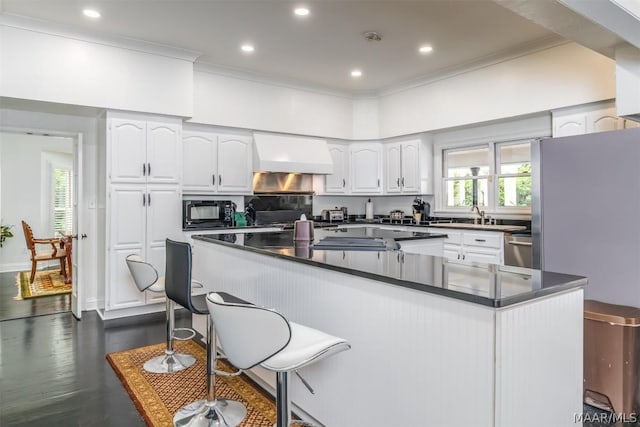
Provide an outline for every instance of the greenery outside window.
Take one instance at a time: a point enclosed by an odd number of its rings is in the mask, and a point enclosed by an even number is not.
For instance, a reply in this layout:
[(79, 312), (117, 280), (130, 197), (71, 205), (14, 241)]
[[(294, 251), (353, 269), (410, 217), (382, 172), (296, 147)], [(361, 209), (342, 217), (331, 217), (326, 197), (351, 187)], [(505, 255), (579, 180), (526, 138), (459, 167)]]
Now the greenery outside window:
[[(446, 207), (469, 207), (473, 206), (473, 185), (474, 181), (477, 183), (478, 191), (477, 205), (481, 207), (487, 206), (489, 193), (488, 186), (489, 185), (490, 165), (489, 146), (478, 146), (476, 147), (466, 147), (463, 149), (455, 149), (445, 150), (443, 158), (444, 162), (446, 197)], [(480, 168), (475, 171), (471, 168)]]
[(524, 143), (505, 143), (496, 145), (496, 159), (499, 166), (497, 175), (498, 187), (498, 207), (531, 207), (531, 150), (530, 143), (526, 142)]

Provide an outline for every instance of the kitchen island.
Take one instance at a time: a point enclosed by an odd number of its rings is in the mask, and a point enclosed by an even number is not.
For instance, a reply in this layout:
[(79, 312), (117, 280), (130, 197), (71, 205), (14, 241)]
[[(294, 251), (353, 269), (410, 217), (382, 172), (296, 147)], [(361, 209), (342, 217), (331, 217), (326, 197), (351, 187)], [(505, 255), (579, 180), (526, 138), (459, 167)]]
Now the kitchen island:
[[(353, 349), (300, 370), (317, 393), (312, 396), (297, 379), (292, 381), (292, 397), (300, 413), (328, 426), (370, 427), (385, 426), (573, 426), (574, 414), (582, 411), (582, 289), (587, 279), (577, 276), (485, 264), (461, 263), (443, 258), (394, 250), (374, 251), (313, 250), (313, 245), (333, 230), (315, 230), (315, 243), (295, 245), (292, 231), (205, 236), (194, 236), (193, 277), (204, 282), (204, 291), (225, 291), (257, 304), (274, 308), (291, 320), (348, 339)], [(403, 239), (440, 239), (443, 235), (392, 235), (401, 246)], [(274, 383), (268, 372), (256, 368), (249, 374), (263, 383)]]

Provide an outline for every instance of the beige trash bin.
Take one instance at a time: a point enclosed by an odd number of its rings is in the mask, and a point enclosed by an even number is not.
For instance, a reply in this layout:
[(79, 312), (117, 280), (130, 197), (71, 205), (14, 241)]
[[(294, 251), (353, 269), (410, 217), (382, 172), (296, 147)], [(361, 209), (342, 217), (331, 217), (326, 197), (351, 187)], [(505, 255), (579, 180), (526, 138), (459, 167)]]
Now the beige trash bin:
[(592, 300), (585, 300), (584, 305), (584, 402), (590, 405), (629, 417), (640, 416), (640, 308), (610, 304)]

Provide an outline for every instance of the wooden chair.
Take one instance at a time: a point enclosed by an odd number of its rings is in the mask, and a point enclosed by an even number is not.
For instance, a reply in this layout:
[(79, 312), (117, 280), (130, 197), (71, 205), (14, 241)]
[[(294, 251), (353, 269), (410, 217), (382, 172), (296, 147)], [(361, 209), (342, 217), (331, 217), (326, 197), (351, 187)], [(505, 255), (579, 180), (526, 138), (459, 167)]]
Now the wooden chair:
[[(35, 239), (31, 228), (24, 220), (22, 222), (27, 248), (30, 250), (32, 267), (31, 268), (30, 283), (33, 283), (37, 267), (37, 263), (41, 261), (59, 260), (60, 264), (60, 274), (67, 280), (66, 265), (66, 252), (62, 247), (63, 243), (62, 239), (55, 238), (39, 239)], [(50, 245), (51, 249), (38, 251), (36, 249), (36, 245)], [(57, 244), (61, 246), (56, 246)]]

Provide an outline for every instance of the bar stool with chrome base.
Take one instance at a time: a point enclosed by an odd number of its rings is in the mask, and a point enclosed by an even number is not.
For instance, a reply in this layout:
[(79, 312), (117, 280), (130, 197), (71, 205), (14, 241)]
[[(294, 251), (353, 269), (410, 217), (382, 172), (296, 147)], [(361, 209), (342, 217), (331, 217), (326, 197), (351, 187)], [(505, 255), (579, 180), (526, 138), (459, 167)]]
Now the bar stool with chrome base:
[(213, 426), (236, 427), (245, 417), (247, 412), (245, 406), (240, 402), (216, 397), (215, 389), (216, 339), (214, 326), (210, 317), (205, 295), (191, 296), (191, 271), (192, 261), (191, 246), (186, 243), (166, 239), (166, 267), (165, 280), (167, 297), (195, 314), (207, 315), (207, 397), (182, 407), (174, 416), (173, 422), (175, 427), (198, 427)]
[(214, 293), (207, 295), (209, 311), (218, 332), (219, 342), (229, 362), (239, 369), (248, 369), (259, 365), (263, 368), (277, 372), (276, 396), (277, 418), (277, 427), (289, 427), (291, 420), (290, 403), (291, 399), (288, 391), (289, 373), (341, 351), (347, 350), (352, 346), (345, 340), (290, 321), (276, 311), (251, 304), (224, 293)]
[[(175, 352), (173, 346), (174, 339), (185, 340), (193, 338), (195, 331), (189, 328), (175, 328), (174, 302), (166, 297), (166, 348), (163, 355), (155, 357), (144, 363), (143, 367), (145, 371), (155, 373), (171, 373), (183, 370), (191, 366), (195, 363), (195, 359), (192, 355)], [(159, 293), (165, 293), (165, 280), (164, 276), (159, 276), (157, 271), (151, 264), (144, 262), (138, 254), (131, 254), (126, 257), (126, 262), (132, 276), (136, 285), (141, 292), (148, 291)], [(192, 333), (188, 336), (179, 338), (175, 336), (175, 331), (188, 331)]]

